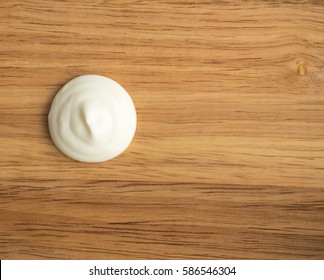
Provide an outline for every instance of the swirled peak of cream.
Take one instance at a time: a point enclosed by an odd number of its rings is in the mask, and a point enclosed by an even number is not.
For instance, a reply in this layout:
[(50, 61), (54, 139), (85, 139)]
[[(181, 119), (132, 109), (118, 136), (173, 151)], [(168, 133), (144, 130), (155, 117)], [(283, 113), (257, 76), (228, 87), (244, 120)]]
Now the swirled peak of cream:
[(131, 142), (134, 136), (136, 128), (136, 112), (132, 100), (124, 88), (120, 86), (117, 82), (105, 77), (97, 75), (84, 75), (76, 78), (68, 82), (58, 93), (53, 100), (48, 117), (49, 129), (50, 135), (56, 147), (66, 155), (75, 160), (83, 162), (100, 162), (112, 159), (122, 153), (128, 146)]

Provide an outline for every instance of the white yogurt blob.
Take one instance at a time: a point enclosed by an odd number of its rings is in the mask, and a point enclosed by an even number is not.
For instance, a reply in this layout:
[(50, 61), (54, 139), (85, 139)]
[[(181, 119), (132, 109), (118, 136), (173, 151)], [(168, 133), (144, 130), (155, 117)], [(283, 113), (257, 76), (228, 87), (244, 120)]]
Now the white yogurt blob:
[(48, 117), (49, 132), (52, 140), (58, 149), (71, 158), (78, 161), (85, 162), (100, 162), (112, 159), (122, 153), (130, 145), (135, 133), (137, 120), (135, 107), (132, 100), (124, 88), (114, 81), (108, 78), (97, 75), (85, 75), (75, 78), (64, 85), (55, 97), (52, 103)]

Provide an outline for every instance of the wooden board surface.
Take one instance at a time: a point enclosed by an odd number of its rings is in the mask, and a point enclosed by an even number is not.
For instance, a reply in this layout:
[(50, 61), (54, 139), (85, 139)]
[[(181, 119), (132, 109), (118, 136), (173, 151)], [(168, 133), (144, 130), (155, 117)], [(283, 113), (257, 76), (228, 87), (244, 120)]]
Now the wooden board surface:
[[(102, 1), (35, 1), (21, 1), (1, 0), (0, 8), (0, 259), (192, 259), (252, 258), (275, 259), (324, 259), (324, 5), (322, 1)], [(55, 148), (48, 135), (47, 115), (51, 101), (61, 86), (74, 77), (89, 73), (105, 75), (122, 84), (133, 98), (138, 114), (138, 128), (133, 142), (124, 154), (114, 160), (98, 164), (78, 163), (66, 157)]]

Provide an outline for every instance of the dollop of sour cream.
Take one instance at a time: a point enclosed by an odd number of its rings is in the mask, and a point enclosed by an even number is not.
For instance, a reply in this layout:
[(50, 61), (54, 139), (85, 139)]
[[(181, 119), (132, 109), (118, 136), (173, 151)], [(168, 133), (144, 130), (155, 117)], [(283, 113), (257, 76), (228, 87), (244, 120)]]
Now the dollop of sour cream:
[(52, 140), (58, 149), (71, 158), (78, 161), (85, 162), (100, 162), (112, 159), (122, 153), (130, 145), (135, 133), (137, 120), (135, 107), (131, 98), (123, 87), (116, 82), (106, 77), (97, 75), (85, 75), (75, 78), (64, 85), (55, 97), (52, 103), (48, 117), (49, 132)]

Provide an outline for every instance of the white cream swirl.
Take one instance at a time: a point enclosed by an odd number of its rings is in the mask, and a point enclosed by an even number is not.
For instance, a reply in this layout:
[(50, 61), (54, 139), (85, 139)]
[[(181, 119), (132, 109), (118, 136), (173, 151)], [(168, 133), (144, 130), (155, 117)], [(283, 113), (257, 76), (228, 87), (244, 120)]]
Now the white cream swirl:
[(117, 82), (105, 77), (97, 75), (84, 75), (76, 78), (68, 82), (58, 93), (53, 100), (48, 117), (49, 130), (52, 140), (58, 149), (71, 158), (83, 162), (100, 162), (112, 159), (120, 154), (128, 147), (134, 136), (136, 128), (136, 111), (132, 100), (124, 88), (120, 86)]

